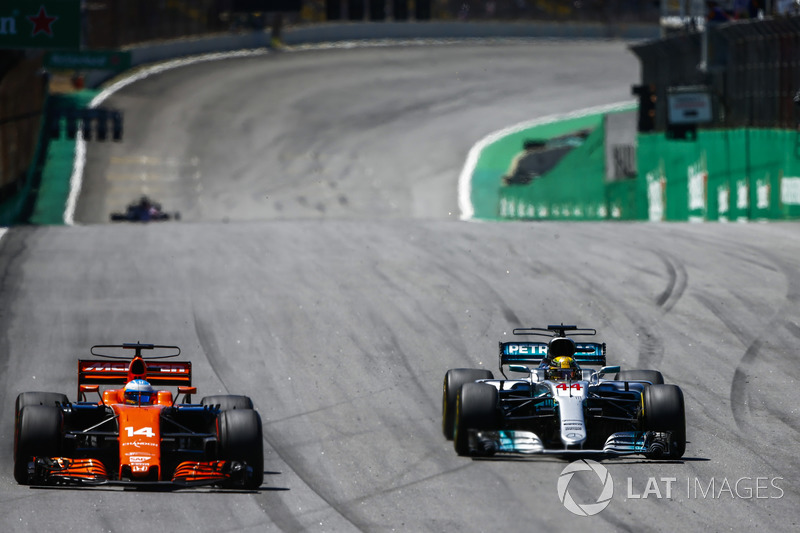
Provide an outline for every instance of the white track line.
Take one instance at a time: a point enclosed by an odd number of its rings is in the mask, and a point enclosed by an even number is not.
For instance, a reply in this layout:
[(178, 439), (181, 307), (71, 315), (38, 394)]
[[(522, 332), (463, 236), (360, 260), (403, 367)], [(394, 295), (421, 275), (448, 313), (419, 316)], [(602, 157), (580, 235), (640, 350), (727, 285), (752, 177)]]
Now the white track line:
[(476, 143), (470, 150), (458, 181), (458, 200), (461, 220), (471, 220), (474, 215), (474, 207), (471, 200), (472, 178), (480, 155), (486, 147), (504, 137), (533, 127), (571, 119), (583, 117), (588, 115), (626, 110), (631, 108), (634, 102), (620, 102), (616, 103), (588, 108), (568, 113), (547, 116), (519, 123), (491, 133)]

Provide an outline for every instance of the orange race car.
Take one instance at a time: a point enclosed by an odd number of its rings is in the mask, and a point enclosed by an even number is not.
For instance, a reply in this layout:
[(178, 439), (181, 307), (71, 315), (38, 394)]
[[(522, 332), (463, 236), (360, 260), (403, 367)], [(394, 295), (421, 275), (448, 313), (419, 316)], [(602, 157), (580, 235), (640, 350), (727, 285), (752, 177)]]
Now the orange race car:
[[(71, 484), (96, 485), (119, 485), (168, 489), (204, 485), (214, 485), (229, 488), (258, 489), (263, 482), (263, 447), (261, 419), (248, 396), (230, 395), (204, 397), (199, 404), (191, 404), (191, 395), (197, 393), (191, 378), (191, 363), (187, 361), (163, 361), (180, 355), (179, 347), (136, 343), (130, 344), (93, 346), (91, 352), (97, 359), (78, 361), (78, 401), (70, 402), (64, 394), (48, 392), (22, 392), (16, 399), (14, 446), (14, 476), (18, 483), (36, 485)], [(168, 390), (155, 389), (153, 385), (178, 387), (176, 396)], [(97, 401), (88, 401), (87, 394), (100, 396)], [(154, 351), (154, 356), (143, 357), (144, 350)], [(123, 355), (127, 349), (133, 351), (133, 357)], [(175, 402), (182, 394), (184, 403)]]

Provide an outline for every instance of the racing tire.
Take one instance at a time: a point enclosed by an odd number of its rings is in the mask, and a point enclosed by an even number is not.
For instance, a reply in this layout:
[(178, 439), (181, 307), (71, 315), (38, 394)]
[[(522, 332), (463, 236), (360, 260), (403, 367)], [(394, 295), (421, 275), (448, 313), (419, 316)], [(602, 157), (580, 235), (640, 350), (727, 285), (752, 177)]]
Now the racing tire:
[(624, 381), (648, 381), (655, 385), (661, 385), (665, 384), (663, 376), (660, 371), (652, 370), (624, 370), (616, 374), (615, 380)]
[(670, 432), (671, 436), (669, 453), (666, 457), (670, 459), (678, 459), (684, 455), (686, 444), (685, 406), (683, 392), (677, 385), (663, 384), (654, 384), (644, 388), (642, 400), (642, 422), (643, 430), (648, 431)]
[(255, 407), (252, 401), (248, 396), (240, 395), (217, 395), (215, 396), (208, 396), (201, 399), (201, 405), (206, 406), (210, 406), (219, 405), (218, 409), (221, 411), (226, 411), (240, 409), (247, 409), (251, 410)]
[(28, 464), (33, 457), (55, 457), (60, 456), (62, 438), (63, 418), (61, 409), (54, 405), (28, 405), (21, 408), (15, 425), (14, 442), (14, 477), (18, 484), (25, 485), (30, 484), (28, 472)]
[(460, 368), (448, 370), (445, 376), (443, 385), (442, 406), (442, 430), (444, 435), (447, 440), (453, 440), (454, 436), (454, 426), (456, 402), (459, 391), (464, 384), (482, 379), (493, 379), (493, 375), (491, 371), (482, 369), (470, 369)]
[(258, 489), (263, 482), (263, 438), (261, 418), (257, 412), (251, 409), (235, 409), (221, 412), (218, 418), (218, 437), (221, 460), (243, 462), (253, 469), (251, 476), (246, 477), (243, 483), (244, 488), (251, 490)]
[(469, 430), (495, 430), (499, 428), (499, 418), (497, 410), (498, 398), (498, 391), (494, 386), (482, 383), (464, 383), (457, 397), (454, 427), (454, 447), (459, 456), (465, 456), (472, 455), (469, 445)]

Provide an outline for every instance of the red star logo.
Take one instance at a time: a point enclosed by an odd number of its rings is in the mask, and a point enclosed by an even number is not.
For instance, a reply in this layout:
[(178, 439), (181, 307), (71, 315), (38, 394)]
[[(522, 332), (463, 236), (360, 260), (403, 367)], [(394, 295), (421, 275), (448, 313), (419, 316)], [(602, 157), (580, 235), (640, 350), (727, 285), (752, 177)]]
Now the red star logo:
[(51, 26), (59, 17), (49, 17), (46, 12), (45, 7), (41, 4), (38, 14), (35, 16), (31, 16), (25, 17), (33, 24), (33, 28), (31, 36), (35, 36), (40, 33), (44, 33), (51, 37), (53, 36), (53, 32)]

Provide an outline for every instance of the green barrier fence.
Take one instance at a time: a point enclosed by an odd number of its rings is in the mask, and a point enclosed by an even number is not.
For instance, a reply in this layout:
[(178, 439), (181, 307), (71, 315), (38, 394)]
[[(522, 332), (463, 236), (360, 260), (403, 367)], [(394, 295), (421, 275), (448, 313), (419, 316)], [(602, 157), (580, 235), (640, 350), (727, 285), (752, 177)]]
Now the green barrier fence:
[[(503, 186), (500, 179), (520, 149), (522, 139), (541, 135), (541, 131), (528, 130), (515, 134), (516, 154), (506, 154), (505, 165), (501, 163), (498, 147), (490, 145), (488, 161), (492, 161), (496, 203), (492, 207), (490, 195), (482, 199), (480, 212), (476, 207), (476, 217), (490, 219), (526, 219), (700, 221), (786, 220), (800, 219), (800, 132), (774, 129), (699, 130), (695, 140), (667, 139), (663, 133), (638, 135), (637, 162), (638, 174), (635, 178), (612, 182), (605, 181), (604, 128), (597, 127), (583, 144), (572, 151), (552, 170), (528, 184)], [(474, 175), (483, 181), (482, 189), (488, 189), (490, 166), (479, 166)]]
[(696, 141), (669, 140), (658, 134), (639, 135), (638, 152), (637, 202), (646, 207), (645, 213), (640, 207), (637, 218), (653, 220), (686, 221), (775, 220), (800, 218), (800, 143), (799, 132), (773, 129), (735, 129), (728, 130), (698, 131)]
[[(597, 127), (602, 124), (603, 112), (584, 115), (559, 117), (506, 135), (488, 145), (482, 150), (472, 174), (471, 199), (474, 211), (473, 218), (484, 219), (511, 218), (540, 218), (528, 216), (529, 204), (523, 202), (522, 216), (517, 216), (517, 193), (522, 193), (525, 186), (500, 187), (502, 177), (508, 172), (512, 161), (520, 152), (526, 140), (535, 139), (546, 140), (583, 129), (591, 128), (602, 129)], [(499, 207), (501, 202), (514, 212), (509, 211), (507, 216), (500, 214)], [(635, 109), (635, 105), (620, 106), (619, 110)], [(602, 176), (602, 168), (598, 175)]]

